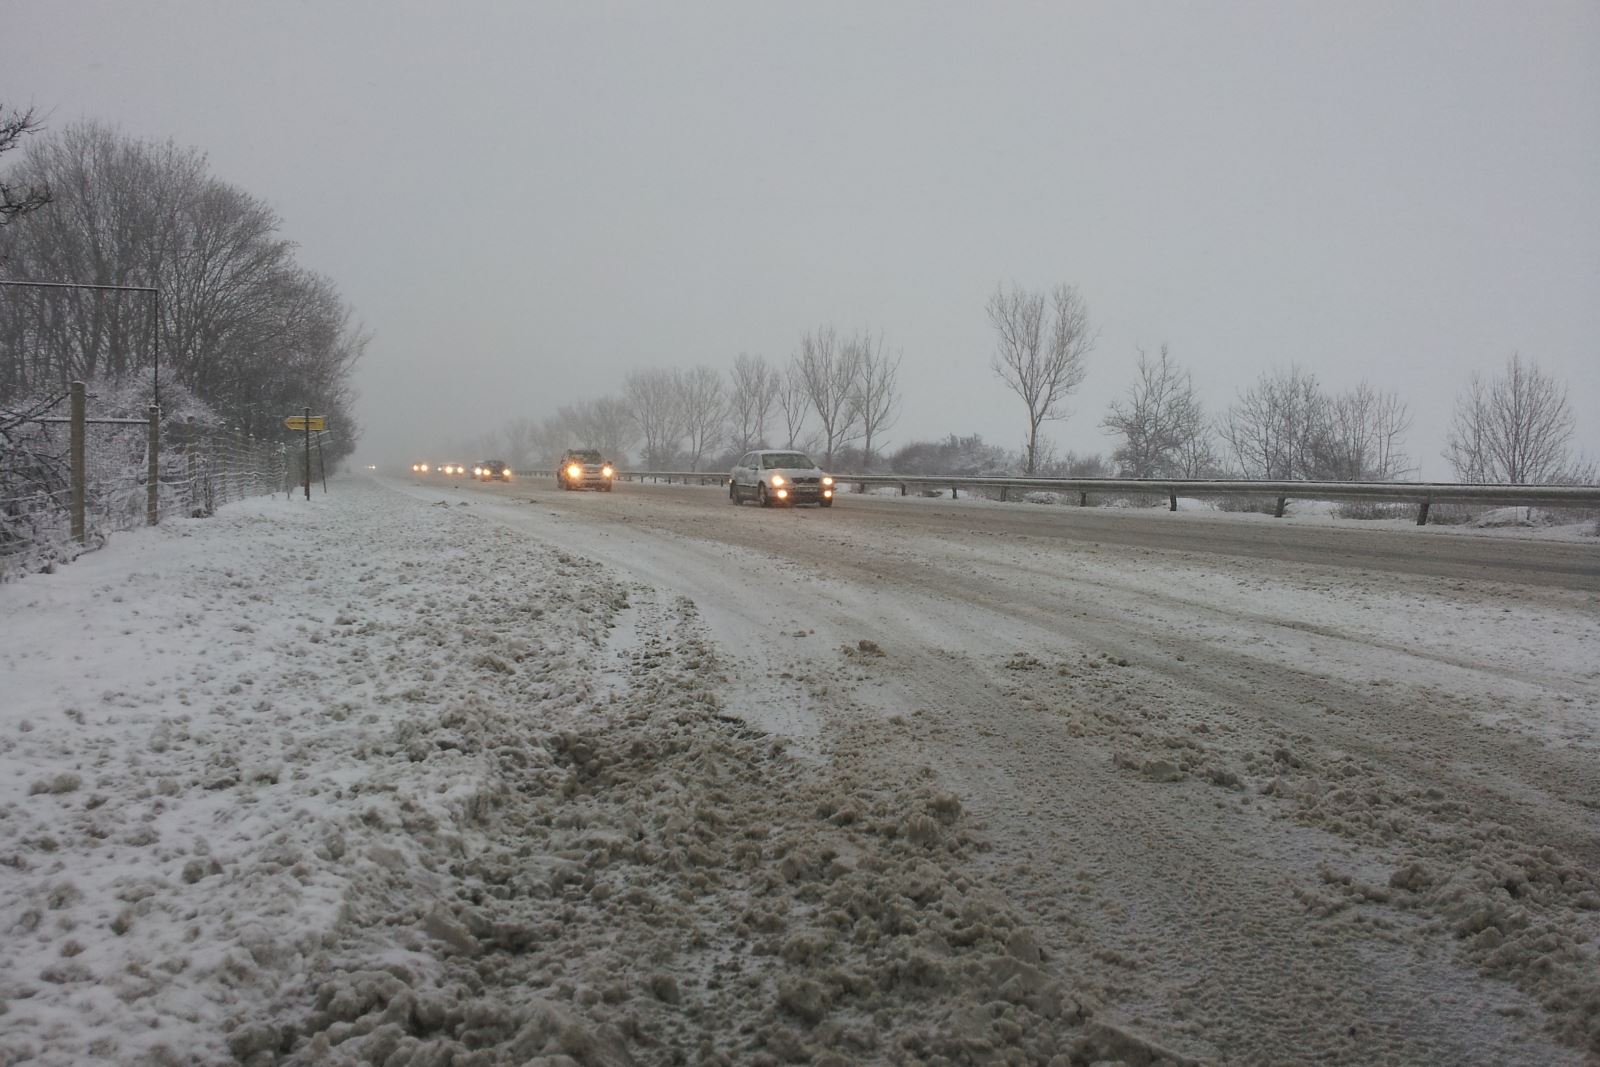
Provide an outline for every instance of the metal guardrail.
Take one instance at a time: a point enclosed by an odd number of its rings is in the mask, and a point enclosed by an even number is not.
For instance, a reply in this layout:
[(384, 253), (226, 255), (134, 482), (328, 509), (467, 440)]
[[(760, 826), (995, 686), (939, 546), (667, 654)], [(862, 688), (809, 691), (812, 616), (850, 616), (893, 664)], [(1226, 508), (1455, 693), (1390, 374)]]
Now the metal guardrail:
[[(954, 497), (958, 489), (998, 489), (1002, 501), (1013, 491), (1078, 492), (1080, 506), (1086, 506), (1088, 494), (1137, 494), (1167, 497), (1170, 510), (1177, 511), (1177, 497), (1248, 496), (1274, 498), (1276, 517), (1282, 517), (1289, 499), (1382, 501), (1417, 504), (1419, 525), (1425, 525), (1431, 505), (1437, 503), (1469, 503), (1504, 506), (1600, 507), (1600, 486), (1402, 482), (1334, 482), (1310, 481), (1121, 479), (1113, 478), (1070, 479), (944, 475), (833, 474), (840, 484), (895, 486), (906, 496), (910, 487), (949, 489)], [(725, 485), (729, 476), (723, 472), (619, 470), (619, 480), (709, 485)], [(524, 476), (555, 476), (554, 468), (516, 472)]]

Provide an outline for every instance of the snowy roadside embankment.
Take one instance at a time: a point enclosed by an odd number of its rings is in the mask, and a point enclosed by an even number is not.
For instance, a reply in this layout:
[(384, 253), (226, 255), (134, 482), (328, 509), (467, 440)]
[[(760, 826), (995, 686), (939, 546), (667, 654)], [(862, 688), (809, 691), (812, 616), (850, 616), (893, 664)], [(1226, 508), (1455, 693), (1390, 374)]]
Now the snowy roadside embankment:
[(972, 870), (981, 837), (929, 773), (878, 765), (871, 721), (849, 727), (826, 764), (794, 759), (724, 706), (725, 677), (692, 603), (617, 582), (600, 568), (454, 506), (433, 505), (360, 481), (310, 503), (263, 498), (125, 538), (64, 572), (0, 588), (0, 1063), (366, 1063), (391, 1065), (856, 1062), (1150, 1062), (1157, 1052), (1092, 1020), (1094, 1007), (1055, 980), (1027, 923)]

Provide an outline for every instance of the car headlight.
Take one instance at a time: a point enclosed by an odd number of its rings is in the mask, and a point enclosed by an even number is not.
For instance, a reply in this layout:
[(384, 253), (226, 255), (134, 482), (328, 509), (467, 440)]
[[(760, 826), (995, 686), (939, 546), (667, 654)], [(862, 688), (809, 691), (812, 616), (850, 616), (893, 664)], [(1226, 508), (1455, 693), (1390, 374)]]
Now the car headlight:
[(783, 489), (779, 489), (775, 495), (780, 499), (787, 499), (788, 491)]
[(824, 486), (832, 486), (834, 483), (834, 479), (830, 476), (823, 476), (820, 483)]
[(785, 484), (785, 480), (780, 474), (775, 474), (771, 476), (771, 485), (775, 488), (783, 486)]
[(602, 468), (602, 475), (607, 478), (613, 477), (614, 473), (613, 468), (608, 465)]
[(511, 477), (512, 473), (511, 468), (506, 468), (501, 471), (503, 477), (507, 478)]
[(574, 464), (567, 467), (567, 473), (569, 477), (574, 478), (581, 477), (583, 473), (581, 466)]
[(822, 494), (823, 498), (827, 499), (831, 499), (833, 496), (833, 491), (830, 489), (825, 489)]
[(419, 467), (419, 473), (427, 473), (429, 470), (429, 464), (421, 464)]

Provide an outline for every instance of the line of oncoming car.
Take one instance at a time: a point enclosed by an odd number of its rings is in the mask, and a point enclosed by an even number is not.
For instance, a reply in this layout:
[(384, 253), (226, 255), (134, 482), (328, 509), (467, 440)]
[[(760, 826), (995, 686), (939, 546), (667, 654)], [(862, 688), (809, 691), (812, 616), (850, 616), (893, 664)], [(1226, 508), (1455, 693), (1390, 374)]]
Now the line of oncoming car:
[[(729, 473), (729, 500), (736, 506), (752, 500), (766, 507), (806, 504), (831, 507), (835, 496), (835, 481), (805, 453), (790, 449), (761, 449), (743, 454)], [(569, 449), (562, 455), (556, 469), (557, 482), (563, 490), (595, 489), (610, 492), (618, 475), (616, 466), (595, 449)], [(487, 460), (470, 469), (475, 480), (512, 480), (512, 468), (502, 460)], [(468, 470), (464, 465), (448, 463), (431, 468), (425, 463), (412, 464), (412, 473), (423, 475), (434, 473), (450, 476), (465, 476)]]

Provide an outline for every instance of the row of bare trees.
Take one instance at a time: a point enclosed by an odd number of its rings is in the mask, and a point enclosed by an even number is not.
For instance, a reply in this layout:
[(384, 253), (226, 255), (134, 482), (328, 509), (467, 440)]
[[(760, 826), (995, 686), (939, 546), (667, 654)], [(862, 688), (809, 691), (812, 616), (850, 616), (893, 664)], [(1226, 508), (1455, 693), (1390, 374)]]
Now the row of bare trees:
[(139, 140), (91, 121), (31, 140), (5, 175), (4, 201), (33, 205), (0, 229), (0, 275), (8, 279), (159, 288), (159, 302), (137, 292), (6, 287), (0, 290), (0, 395), (21, 396), (61, 391), (70, 380), (143, 380), (152, 397), (157, 357), (162, 387), (181, 385), (240, 431), (263, 436), (279, 426), (282, 416), (309, 405), (330, 419), (333, 448), (346, 453), (354, 444), (351, 375), (369, 340), (330, 280), (299, 265), (279, 217), (264, 201), (210, 174), (204, 153), (172, 144)]
[(830, 325), (804, 333), (788, 364), (774, 365), (761, 356), (741, 353), (726, 373), (710, 366), (642, 369), (626, 374), (620, 393), (563, 406), (542, 420), (517, 419), (488, 439), (473, 443), (479, 451), (500, 453), (517, 466), (548, 463), (569, 446), (593, 447), (618, 460), (635, 452), (646, 469), (702, 469), (754, 448), (772, 446), (816, 451), (829, 466), (848, 447), (857, 461), (870, 465), (900, 414), (899, 371), (902, 353), (887, 351), (883, 335), (864, 331), (846, 337)]
[[(1266, 372), (1216, 420), (1207, 416), (1188, 371), (1177, 364), (1165, 344), (1156, 358), (1139, 349), (1135, 381), (1099, 422), (1102, 429), (1119, 440), (1111, 457), (1116, 473), (1126, 477), (1198, 478), (1226, 473), (1249, 478), (1384, 481), (1411, 476), (1418, 470), (1404, 448), (1413, 417), (1401, 397), (1363, 382), (1346, 392), (1328, 393), (1314, 375), (1296, 366)], [(1457, 403), (1444, 455), (1461, 480), (1497, 482), (1595, 481), (1595, 464), (1571, 453), (1575, 427), (1564, 387), (1518, 356), (1511, 357), (1503, 376), (1489, 381), (1475, 375)], [(1038, 472), (1051, 446), (1040, 434), (1044, 422), (1068, 418), (1067, 400), (1086, 378), (1086, 358), (1098, 340), (1080, 291), (1062, 284), (1046, 292), (1013, 286), (998, 286), (985, 307), (997, 339), (990, 366), (1024, 404), (1027, 421), (1020, 466), (1026, 475)]]

